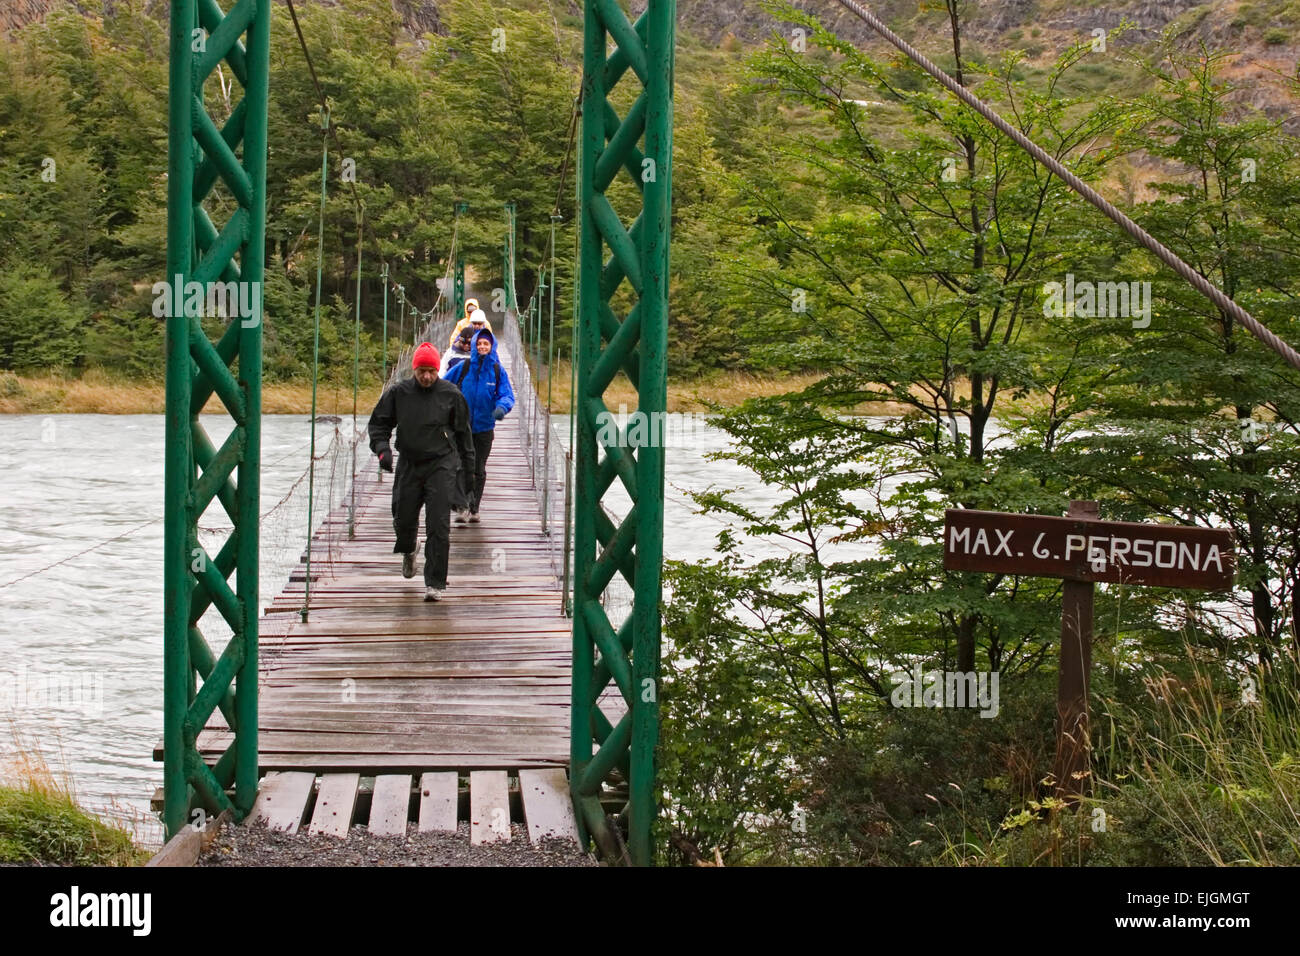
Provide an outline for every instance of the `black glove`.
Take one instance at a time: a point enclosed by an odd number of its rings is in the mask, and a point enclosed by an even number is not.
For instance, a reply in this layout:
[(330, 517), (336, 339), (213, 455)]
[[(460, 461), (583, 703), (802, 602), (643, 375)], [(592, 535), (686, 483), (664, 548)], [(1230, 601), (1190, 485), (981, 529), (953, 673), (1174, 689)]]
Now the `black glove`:
[(378, 453), (379, 462), (380, 468), (384, 471), (393, 472), (393, 454), (390, 448), (385, 445)]
[(494, 408), (493, 414), (493, 418), (498, 421), (502, 420), (505, 416), (506, 412), (502, 407), (498, 406)]

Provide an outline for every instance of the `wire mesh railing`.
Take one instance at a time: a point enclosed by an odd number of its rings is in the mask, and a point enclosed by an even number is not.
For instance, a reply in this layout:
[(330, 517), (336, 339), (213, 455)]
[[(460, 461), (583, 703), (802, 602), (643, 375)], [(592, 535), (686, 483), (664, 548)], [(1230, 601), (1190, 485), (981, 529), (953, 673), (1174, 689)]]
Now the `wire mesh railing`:
[(516, 405), (513, 414), (518, 416), (522, 444), (537, 500), (542, 526), (556, 577), (564, 580), (564, 591), (567, 596), (566, 527), (566, 494), (572, 483), (572, 461), (554, 428), (549, 409), (541, 398), (529, 365), (521, 331), (523, 320), (514, 312), (508, 312), (498, 335), (499, 352), (515, 391)]

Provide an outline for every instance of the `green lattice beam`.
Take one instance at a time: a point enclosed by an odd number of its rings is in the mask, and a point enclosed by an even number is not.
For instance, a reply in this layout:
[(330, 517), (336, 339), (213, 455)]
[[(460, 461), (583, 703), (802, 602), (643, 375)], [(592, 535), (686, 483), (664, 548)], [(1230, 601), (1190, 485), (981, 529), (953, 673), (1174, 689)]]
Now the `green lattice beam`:
[[(187, 823), (193, 806), (215, 811), (230, 807), (240, 818), (252, 808), (258, 781), (257, 700), (258, 581), (262, 340), (261, 290), (265, 243), (267, 116), (271, 0), (241, 0), (225, 11), (216, 0), (171, 0), (170, 35), (167, 282), (172, 290), (166, 324), (166, 413), (164, 583), (164, 824), (169, 837)], [(247, 314), (237, 309), (215, 344), (203, 331), (203, 303), (209, 303), (212, 283), (247, 283), (239, 300), (251, 305)], [(203, 86), (223, 60), (243, 89), (243, 96), (220, 129), (204, 103)], [(230, 747), (210, 769), (197, 751), (197, 737), (212, 714), (219, 711), (235, 735)], [(235, 526), (215, 558), (198, 544), (198, 525), (215, 501)], [(215, 392), (234, 421), (234, 431), (218, 450), (199, 423), (198, 414)], [(229, 634), (221, 654), (216, 656), (197, 624), (208, 607), (216, 607)], [(219, 181), (238, 207), (219, 228), (202, 203)], [(198, 300), (188, 294), (198, 282)], [(225, 791), (234, 785), (233, 803)]]
[[(670, 226), (675, 0), (652, 0), (634, 26), (614, 0), (585, 0), (583, 104), (579, 174), (578, 380), (574, 533), (574, 581), (571, 788), (583, 838), (594, 839), (604, 854), (639, 865), (653, 863), (651, 833), (657, 802), (654, 756), (658, 735), (658, 707), (664, 463), (663, 447), (621, 448), (622, 433), (600, 425), (605, 417), (604, 393), (620, 369), (638, 389), (638, 413), (658, 415), (666, 410), (667, 306)], [(629, 176), (641, 194), (642, 208), (629, 227), (604, 195), (619, 175)], [(601, 599), (616, 574), (634, 587), (633, 609), (616, 629)], [(617, 772), (627, 784), (626, 833), (605, 814), (601, 801), (607, 781)], [(617, 477), (634, 504), (617, 526), (606, 514), (601, 499)], [(611, 680), (628, 705), (628, 713), (613, 726), (596, 704)], [(641, 88), (626, 116), (620, 118), (609, 96), (629, 72)], [(636, 303), (620, 317), (609, 301), (626, 282)], [(602, 444), (615, 431), (615, 445)]]

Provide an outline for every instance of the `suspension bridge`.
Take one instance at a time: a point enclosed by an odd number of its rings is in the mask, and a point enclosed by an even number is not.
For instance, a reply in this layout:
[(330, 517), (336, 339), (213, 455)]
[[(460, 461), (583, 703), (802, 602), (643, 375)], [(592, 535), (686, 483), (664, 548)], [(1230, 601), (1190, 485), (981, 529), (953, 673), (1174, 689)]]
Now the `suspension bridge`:
[[(403, 835), (407, 826), (454, 832), (460, 819), (468, 819), (473, 843), (509, 839), (512, 814), (534, 838), (578, 836), (567, 784), (570, 639), (562, 549), (569, 470), (559, 437), (549, 434), (549, 415), (536, 396), (516, 317), (499, 312), (491, 317), (501, 333), (501, 357), (520, 396), (519, 413), (500, 422), (490, 463), (491, 479), (482, 524), (455, 524), (448, 592), (442, 603), (425, 604), (420, 579), (403, 579), (392, 548), (391, 483), (369, 467), (355, 472), (345, 493), (320, 523), (285, 588), (266, 606), (259, 628), (259, 760), (264, 776), (251, 817), (280, 830), (344, 835), (353, 824), (365, 824), (373, 834)], [(204, 762), (215, 764), (233, 741), (232, 731), (218, 712), (195, 740)], [(451, 332), (453, 314), (430, 321), (418, 338), (445, 343)], [(618, 702), (607, 698), (602, 705), (617, 720)], [(354, 432), (353, 450), (365, 431)]]
[[(461, 800), (460, 776), (469, 775), (469, 815), (484, 840), (509, 810), (508, 777), (517, 778), (524, 817), (534, 832), (571, 833), (612, 861), (651, 863), (658, 706), (664, 450), (598, 437), (606, 390), (621, 371), (636, 386), (640, 413), (665, 412), (672, 167), (674, 0), (649, 0), (633, 22), (615, 0), (586, 0), (582, 79), (571, 125), (578, 240), (571, 450), (563, 455), (530, 373), (542, 368), (543, 291), (555, 257), (526, 310), (513, 300), (515, 214), (510, 204), (502, 264), (508, 301), (496, 317), (521, 405), (500, 427), (482, 525), (453, 528), (449, 597), (432, 608), (395, 570), (386, 486), (364, 458), (345, 501), (333, 501), (284, 591), (263, 607), (258, 584), (262, 322), (232, 320), (215, 342), (188, 308), (166, 320), (167, 411), (164, 650), (163, 822), (174, 835), (198, 808), (338, 834), (359, 821), (382, 833), (447, 826)], [(268, 71), (272, 0), (172, 0), (167, 275), (201, 283), (262, 281), (265, 258)], [(1292, 364), (1300, 367), (1296, 353), (958, 83), (891, 32), (860, 3), (838, 0)], [(465, 273), (453, 241), (444, 289), (394, 368), (401, 375), (416, 341), (432, 340), (441, 348), (465, 300)], [(219, 127), (203, 91), (222, 62), (233, 74), (243, 97)], [(234, 422), (229, 438), (217, 448), (197, 416), (215, 393)], [(333, 125), (301, 32), (297, 31), (321, 103), (323, 222)], [(216, 554), (199, 544), (200, 521), (219, 507), (234, 526)], [(629, 224), (605, 196), (619, 179), (640, 199)], [(353, 189), (357, 225), (358, 329), (365, 212)], [(617, 481), (632, 503), (619, 518), (602, 501)], [(204, 634), (198, 622), (213, 607), (226, 634)], [(608, 599), (620, 577), (633, 592), (630, 606)], [(376, 781), (362, 801), (361, 777)], [(211, 216), (234, 206), (220, 226)]]

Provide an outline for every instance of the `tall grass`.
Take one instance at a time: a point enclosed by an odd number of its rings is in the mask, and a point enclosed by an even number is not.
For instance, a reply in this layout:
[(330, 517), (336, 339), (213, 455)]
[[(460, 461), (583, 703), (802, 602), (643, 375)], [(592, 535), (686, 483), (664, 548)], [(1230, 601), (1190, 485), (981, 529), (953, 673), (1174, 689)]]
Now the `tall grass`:
[[(888, 845), (880, 862), (949, 866), (1292, 866), (1300, 864), (1300, 673), (1294, 654), (1281, 658), (1268, 673), (1239, 671), (1187, 643), (1177, 672), (1152, 663), (1093, 699), (1094, 794), (1072, 806), (1050, 795), (1053, 782), (1040, 762), (1037, 782), (1026, 789), (978, 771), (978, 762), (959, 762), (947, 770), (964, 781), (924, 789), (921, 822), (907, 825), (908, 846)], [(993, 727), (975, 727), (991, 733), (982, 744), (968, 747), (971, 752), (996, 750)], [(912, 805), (919, 785), (913, 778)]]
[[(24, 375), (0, 371), (0, 414), (162, 414), (165, 409), (165, 388), (161, 381), (127, 378), (92, 369), (83, 374), (50, 372), (43, 374)], [(269, 414), (307, 414), (311, 407), (311, 381), (270, 381), (263, 384), (263, 412)], [(319, 414), (350, 414), (352, 406), (352, 387), (349, 379), (321, 382), (318, 388), (317, 405)], [(379, 382), (371, 380), (364, 383), (357, 400), (360, 414), (368, 414), (380, 396)], [(218, 397), (212, 396), (203, 411), (214, 414), (222, 413), (223, 407)]]
[(81, 809), (76, 803), (70, 781), (54, 774), (37, 748), (13, 730), (14, 754), (0, 770), (0, 863), (15, 864), (103, 866), (141, 866), (149, 857), (148, 851), (135, 845), (130, 831), (101, 820)]
[(1281, 659), (1268, 674), (1252, 673), (1238, 682), (1198, 661), (1190, 646), (1191, 675), (1182, 679), (1160, 668), (1146, 674), (1144, 707), (1111, 703), (1107, 710), (1110, 779), (1099, 781), (1102, 803), (1119, 838), (1115, 841), (1124, 858), (1140, 860), (1157, 853), (1163, 863), (1187, 865), (1300, 865), (1300, 813), (1300, 690), (1295, 657)]

